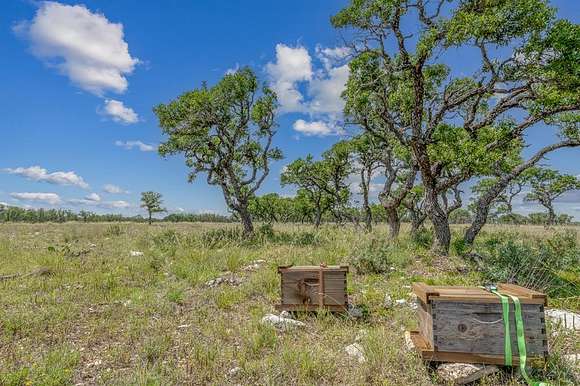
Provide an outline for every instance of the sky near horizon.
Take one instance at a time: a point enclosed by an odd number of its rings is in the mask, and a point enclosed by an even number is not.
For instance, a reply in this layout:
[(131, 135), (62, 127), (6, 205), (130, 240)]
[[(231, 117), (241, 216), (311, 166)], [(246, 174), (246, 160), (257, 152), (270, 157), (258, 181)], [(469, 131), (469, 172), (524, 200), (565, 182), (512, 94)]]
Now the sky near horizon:
[[(277, 92), (281, 105), (275, 142), (283, 151), (285, 159), (274, 163), (270, 175), (259, 192), (293, 193), (292, 188), (281, 188), (279, 174), (284, 165), (309, 153), (318, 156), (344, 135), (340, 125), (342, 106), (340, 93), (348, 76), (347, 53), (340, 33), (332, 28), (328, 19), (346, 4), (346, 0), (241, 1), (176, 1), (100, 0), (47, 2), (24, 0), (5, 0), (0, 3), (0, 45), (2, 49), (0, 79), (3, 89), (0, 98), (2, 117), (0, 124), (0, 203), (26, 207), (61, 207), (131, 215), (143, 213), (139, 206), (140, 192), (150, 190), (162, 193), (168, 211), (227, 213), (221, 192), (201, 178), (190, 184), (182, 157), (160, 158), (156, 151), (157, 145), (164, 140), (152, 109), (156, 104), (168, 102), (186, 91), (200, 86), (204, 80), (213, 85), (225, 74), (248, 65)], [(566, 173), (580, 175), (580, 150), (568, 149), (551, 154), (544, 163)], [(560, 0), (551, 2), (558, 10), (558, 16), (579, 23), (580, 2)], [(580, 220), (580, 191), (565, 196), (556, 207)], [(527, 139), (533, 149), (551, 139), (542, 126), (532, 129)], [(460, 72), (470, 66), (462, 55), (451, 53), (446, 61)], [(523, 213), (542, 210), (519, 199), (516, 211)]]

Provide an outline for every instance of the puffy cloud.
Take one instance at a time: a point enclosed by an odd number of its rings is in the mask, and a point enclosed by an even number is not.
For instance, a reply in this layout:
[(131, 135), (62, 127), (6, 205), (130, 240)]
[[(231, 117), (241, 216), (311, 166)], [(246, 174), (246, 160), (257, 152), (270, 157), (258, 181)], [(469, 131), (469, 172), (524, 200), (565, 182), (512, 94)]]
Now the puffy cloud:
[(102, 14), (92, 12), (83, 5), (68, 5), (55, 2), (47, 1), (42, 3), (31, 21), (22, 22), (15, 26), (15, 32), (25, 37), (30, 41), (32, 53), (39, 58), (48, 62), (51, 67), (55, 67), (73, 82), (83, 89), (97, 95), (102, 95), (106, 90), (121, 93), (127, 89), (128, 83), (125, 76), (131, 74), (139, 60), (131, 56), (124, 38), (123, 25), (119, 23), (112, 23)]
[(125, 190), (118, 186), (111, 184), (107, 184), (103, 186), (103, 190), (108, 193), (113, 194), (127, 194), (130, 192), (126, 190)]
[(114, 145), (125, 148), (126, 150), (130, 150), (136, 147), (137, 148), (141, 151), (144, 152), (151, 152), (156, 150), (156, 147), (153, 145), (146, 144), (141, 141), (137, 140), (133, 141), (116, 141)]
[(139, 118), (137, 114), (132, 108), (127, 107), (120, 101), (109, 99), (107, 99), (104, 106), (103, 113), (108, 116), (112, 118), (116, 122), (127, 124), (132, 124), (138, 122)]
[(325, 48), (320, 45), (316, 47), (316, 57), (322, 65), (315, 68), (312, 58), (307, 49), (303, 47), (290, 47), (279, 43), (276, 47), (276, 61), (266, 64), (266, 70), (270, 78), (271, 87), (277, 93), (281, 113), (287, 113), (296, 112), (310, 115), (310, 120), (317, 119), (308, 123), (303, 120), (295, 121), (294, 129), (307, 135), (323, 135), (339, 134), (335, 123), (341, 115), (344, 107), (344, 101), (341, 96), (349, 76), (349, 66), (345, 63), (350, 53), (350, 49), (346, 47)]
[(312, 80), (308, 91), (312, 99), (309, 104), (309, 110), (313, 113), (321, 113), (340, 114), (343, 110), (345, 103), (341, 96), (349, 76), (349, 68), (347, 64), (342, 66), (331, 68), (327, 71), (327, 76), (317, 78)]
[(96, 193), (91, 193), (85, 197), (86, 199), (92, 201), (97, 202), (101, 201), (101, 197)]
[(294, 130), (307, 136), (318, 136), (320, 137), (340, 134), (341, 130), (332, 123), (321, 121), (314, 121), (308, 122), (302, 119), (298, 119), (298, 120), (294, 122), (293, 127)]
[(280, 104), (282, 112), (289, 112), (304, 111), (303, 101), (303, 97), (301, 93), (297, 88), (297, 82), (305, 81), (309, 81), (313, 75), (311, 58), (306, 48), (302, 47), (290, 47), (283, 44), (276, 44), (276, 62), (271, 62), (266, 65), (266, 70), (271, 79), (273, 89), (276, 93)]
[(105, 208), (114, 209), (124, 209), (129, 208), (133, 205), (125, 201), (121, 200), (115, 200), (117, 201), (113, 201), (103, 202), (100, 206)]
[(336, 48), (323, 47), (320, 45), (316, 45), (316, 54), (319, 59), (327, 70), (336, 65), (344, 61), (351, 53), (351, 49), (347, 47), (334, 47)]
[(21, 201), (31, 201), (49, 204), (50, 205), (56, 205), (62, 202), (59, 195), (55, 193), (39, 193), (23, 192), (21, 193), (10, 193), (10, 196), (15, 199)]
[(20, 175), (35, 181), (41, 181), (59, 185), (68, 185), (77, 186), (84, 189), (88, 189), (89, 186), (82, 177), (78, 176), (75, 172), (71, 171), (66, 172), (60, 171), (50, 173), (45, 169), (39, 166), (32, 166), (27, 168), (20, 167), (12, 169), (13, 168), (7, 168), (3, 171), (13, 174)]

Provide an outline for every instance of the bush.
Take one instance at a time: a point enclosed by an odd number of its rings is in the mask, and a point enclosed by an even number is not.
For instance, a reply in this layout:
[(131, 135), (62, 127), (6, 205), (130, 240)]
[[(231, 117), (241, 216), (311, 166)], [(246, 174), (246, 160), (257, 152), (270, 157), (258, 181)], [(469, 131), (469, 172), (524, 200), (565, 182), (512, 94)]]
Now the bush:
[(412, 235), (412, 242), (418, 246), (425, 248), (429, 248), (432, 245), (433, 241), (433, 235), (432, 231), (426, 228), (422, 227), (417, 232)]
[(577, 244), (575, 235), (571, 232), (559, 233), (548, 239), (540, 240), (524, 240), (515, 235), (504, 235), (492, 237), (485, 242), (483, 254), (483, 273), (486, 280), (494, 283), (505, 282), (514, 283), (544, 292), (553, 297), (580, 296), (579, 276), (580, 270), (580, 249)]
[(239, 228), (218, 228), (220, 229), (215, 229), (204, 232), (201, 237), (201, 242), (204, 247), (209, 248), (213, 248), (224, 245), (234, 243), (238, 243), (243, 241), (243, 231)]
[(395, 251), (392, 245), (387, 245), (384, 240), (377, 239), (373, 239), (370, 244), (363, 248), (353, 260), (352, 264), (358, 274), (365, 274), (374, 273), (376, 274), (390, 272), (391, 262), (391, 256)]
[(154, 246), (160, 250), (172, 256), (174, 256), (177, 249), (180, 243), (180, 235), (175, 231), (171, 229), (167, 230), (154, 236), (152, 239)]

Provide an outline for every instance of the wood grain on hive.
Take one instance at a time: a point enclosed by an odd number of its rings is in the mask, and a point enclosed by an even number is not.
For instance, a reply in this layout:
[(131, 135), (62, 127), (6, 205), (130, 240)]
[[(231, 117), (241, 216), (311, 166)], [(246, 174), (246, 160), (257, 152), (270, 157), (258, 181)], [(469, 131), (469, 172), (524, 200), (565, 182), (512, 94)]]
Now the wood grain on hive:
[[(499, 297), (481, 288), (471, 287), (430, 286), (423, 283), (413, 283), (413, 291), (418, 297), (418, 308), (419, 330), (411, 332), (411, 338), (425, 360), (498, 364), (504, 364), (504, 330), (502, 306)], [(519, 298), (522, 308), (527, 355), (531, 364), (541, 364), (548, 354), (544, 312), (544, 308), (547, 304), (547, 298), (545, 294), (512, 284), (501, 284), (497, 286), (500, 293), (514, 295)], [(513, 303), (510, 299), (510, 329), (512, 353), (512, 363), (517, 364), (519, 359)]]
[(348, 302), (347, 293), (347, 280), (348, 266), (322, 266), (289, 266), (279, 267), (278, 270), (281, 276), (281, 304), (276, 305), (277, 310), (296, 311), (308, 311), (323, 308), (332, 311), (345, 311)]

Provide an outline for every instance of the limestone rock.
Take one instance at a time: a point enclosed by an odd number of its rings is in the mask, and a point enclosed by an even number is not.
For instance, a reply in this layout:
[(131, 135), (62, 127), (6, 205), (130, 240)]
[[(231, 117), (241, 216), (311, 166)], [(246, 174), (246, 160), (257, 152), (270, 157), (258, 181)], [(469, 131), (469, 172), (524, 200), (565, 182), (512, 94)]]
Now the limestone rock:
[(295, 319), (286, 318), (272, 314), (266, 314), (261, 320), (262, 325), (269, 325), (281, 330), (288, 330), (294, 328), (306, 327), (306, 324), (300, 321), (294, 320)]
[(473, 382), (487, 375), (495, 373), (499, 371), (498, 367), (494, 365), (471, 364), (465, 363), (447, 363), (440, 365), (437, 369), (437, 373), (440, 378), (455, 385), (462, 385)]
[(352, 358), (357, 360), (361, 364), (366, 362), (366, 359), (364, 353), (363, 347), (358, 343), (354, 343), (350, 345), (345, 347), (344, 350), (348, 356)]
[(545, 309), (545, 316), (554, 324), (569, 330), (580, 331), (580, 314), (569, 311), (558, 309)]

